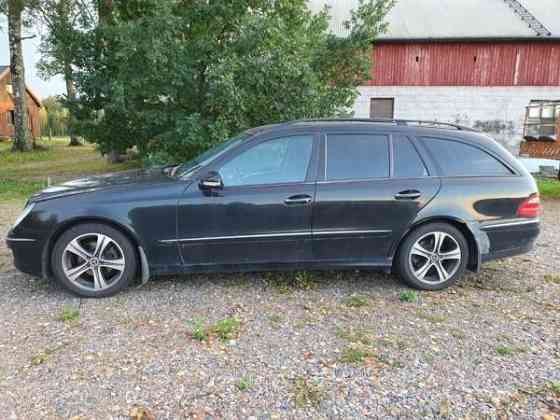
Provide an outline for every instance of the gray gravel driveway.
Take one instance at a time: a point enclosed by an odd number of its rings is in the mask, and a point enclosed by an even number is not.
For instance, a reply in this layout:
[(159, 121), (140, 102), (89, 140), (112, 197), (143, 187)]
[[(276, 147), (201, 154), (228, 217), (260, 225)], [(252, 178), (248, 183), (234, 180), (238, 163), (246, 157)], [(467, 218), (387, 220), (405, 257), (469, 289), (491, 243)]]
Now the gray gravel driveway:
[[(0, 244), (0, 419), (73, 419), (292, 418), (385, 418), (556, 419), (560, 413), (560, 201), (546, 201), (543, 232), (533, 254), (487, 264), (479, 275), (471, 275), (452, 289), (442, 292), (412, 292), (391, 276), (370, 272), (202, 275), (157, 279), (140, 288), (133, 288), (113, 298), (92, 301), (75, 298), (56, 285), (15, 272), (5, 243)], [(4, 235), (20, 209), (18, 205), (0, 204), (0, 238)]]

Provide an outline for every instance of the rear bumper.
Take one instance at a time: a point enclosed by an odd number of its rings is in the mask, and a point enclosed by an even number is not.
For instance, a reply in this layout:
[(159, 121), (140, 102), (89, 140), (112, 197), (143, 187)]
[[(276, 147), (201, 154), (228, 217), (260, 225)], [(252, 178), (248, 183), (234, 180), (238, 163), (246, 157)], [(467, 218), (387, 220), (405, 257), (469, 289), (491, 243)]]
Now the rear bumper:
[(8, 247), (12, 252), (15, 266), (19, 271), (39, 277), (42, 277), (43, 271), (42, 266), (42, 258), (43, 244), (36, 240), (21, 238), (15, 238), (7, 237), (6, 242)]
[(487, 234), (489, 242), (489, 252), (481, 255), (481, 262), (523, 254), (531, 251), (534, 247), (540, 231), (540, 223), (538, 219), (517, 219), (493, 224), (492, 223), (482, 226), (482, 230)]

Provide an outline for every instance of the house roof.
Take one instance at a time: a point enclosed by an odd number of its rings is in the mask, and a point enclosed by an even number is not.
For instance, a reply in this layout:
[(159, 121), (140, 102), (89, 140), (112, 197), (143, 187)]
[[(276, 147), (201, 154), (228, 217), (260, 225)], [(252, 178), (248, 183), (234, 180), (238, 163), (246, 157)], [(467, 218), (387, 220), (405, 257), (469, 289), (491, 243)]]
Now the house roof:
[[(27, 92), (30, 96), (36, 103), (39, 107), (42, 107), (42, 103), (39, 97), (26, 85), (26, 90)], [(0, 80), (9, 74), (9, 66), (4, 65), (0, 65)]]
[[(560, 39), (560, 4), (559, 0), (396, 0), (396, 4), (386, 17), (389, 24), (387, 32), (377, 39), (381, 40), (423, 40), (484, 39)], [(348, 20), (351, 10), (357, 7), (359, 0), (308, 0), (312, 11), (319, 11), (326, 5), (330, 7), (331, 23), (331, 30), (338, 35), (344, 36), (347, 32), (343, 23)]]

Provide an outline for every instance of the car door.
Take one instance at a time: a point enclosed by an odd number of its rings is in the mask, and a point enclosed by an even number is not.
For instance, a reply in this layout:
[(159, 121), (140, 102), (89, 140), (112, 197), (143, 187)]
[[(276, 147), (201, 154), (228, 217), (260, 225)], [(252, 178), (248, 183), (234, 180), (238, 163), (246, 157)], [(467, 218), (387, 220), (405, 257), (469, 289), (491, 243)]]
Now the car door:
[(313, 257), (319, 261), (348, 262), (386, 265), (388, 261), (392, 244), (399, 240), (419, 210), (427, 204), (439, 189), (440, 179), (431, 176), (415, 146), (408, 138), (399, 133), (354, 132), (327, 132), (322, 137), (322, 156), (320, 168), (321, 179), (317, 184), (316, 200), (313, 213)]
[(181, 256), (185, 265), (190, 266), (203, 265), (214, 266), (218, 265), (295, 263), (309, 258), (311, 250), (311, 213), (314, 200), (318, 137), (311, 132), (297, 132), (248, 141), (207, 171), (213, 173), (222, 185), (215, 189), (201, 190), (198, 183), (193, 183), (180, 201), (178, 215), (178, 231)]

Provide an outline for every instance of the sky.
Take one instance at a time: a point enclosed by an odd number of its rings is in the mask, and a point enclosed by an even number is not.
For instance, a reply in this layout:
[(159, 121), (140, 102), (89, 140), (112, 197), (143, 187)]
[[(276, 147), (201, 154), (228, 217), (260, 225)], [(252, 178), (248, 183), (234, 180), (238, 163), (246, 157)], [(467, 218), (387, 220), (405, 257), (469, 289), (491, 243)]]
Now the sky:
[[(43, 99), (49, 96), (65, 93), (64, 80), (60, 77), (56, 77), (49, 80), (43, 80), (37, 75), (36, 64), (40, 58), (38, 50), (39, 38), (24, 40), (23, 42), (25, 73), (27, 85), (31, 88), (36, 95)], [(10, 61), (9, 47), (7, 30), (7, 21), (3, 15), (0, 19), (0, 65), (9, 65)], [(28, 35), (33, 33), (33, 27), (24, 34)]]

